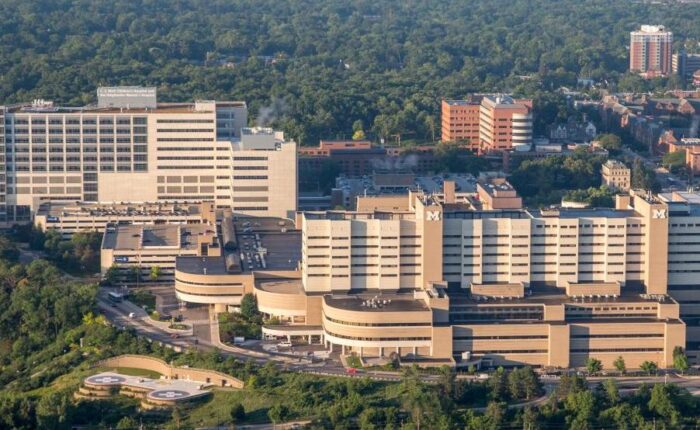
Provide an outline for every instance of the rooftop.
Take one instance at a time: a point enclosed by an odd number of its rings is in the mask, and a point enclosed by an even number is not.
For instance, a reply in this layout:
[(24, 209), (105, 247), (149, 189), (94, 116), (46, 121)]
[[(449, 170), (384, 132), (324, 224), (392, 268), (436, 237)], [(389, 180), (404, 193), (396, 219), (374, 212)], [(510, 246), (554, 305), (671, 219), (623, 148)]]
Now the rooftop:
[(227, 270), (225, 259), (223, 256), (213, 257), (185, 256), (177, 256), (175, 265), (178, 271), (191, 274), (223, 275), (230, 274)]
[(501, 305), (505, 304), (522, 305), (555, 305), (564, 304), (589, 306), (595, 304), (618, 303), (672, 303), (673, 299), (669, 296), (663, 295), (645, 295), (642, 287), (637, 285), (622, 286), (620, 296), (605, 295), (577, 298), (567, 296), (564, 289), (551, 286), (538, 286), (531, 287), (530, 295), (520, 298), (477, 297), (473, 296), (463, 289), (449, 289), (450, 305), (486, 304)]
[(218, 257), (177, 257), (176, 266), (179, 271), (190, 273), (225, 274), (244, 273), (260, 270), (297, 270), (301, 257), (301, 232), (295, 229), (291, 220), (276, 218), (241, 217), (234, 222), (235, 238), (235, 243), (228, 247), (224, 243), (224, 256)]
[(60, 217), (69, 216), (102, 217), (125, 216), (148, 216), (152, 217), (167, 216), (197, 216), (201, 215), (201, 209), (199, 204), (193, 203), (187, 203), (183, 204), (177, 203), (152, 202), (106, 203), (76, 202), (61, 202), (49, 201), (41, 204), (37, 211), (37, 215)]
[(529, 209), (527, 210), (533, 218), (550, 218), (554, 217), (567, 219), (576, 218), (622, 218), (635, 217), (636, 213), (632, 210), (620, 210), (609, 208), (560, 208), (556, 209)]
[(341, 295), (337, 294), (323, 296), (326, 304), (335, 308), (357, 311), (380, 312), (407, 312), (426, 311), (430, 309), (423, 300), (414, 298), (413, 293), (390, 293), (380, 291), (374, 292), (371, 291), (354, 294)]
[(281, 294), (299, 294), (303, 292), (303, 288), (302, 286), (301, 279), (286, 279), (284, 280), (263, 280), (256, 283), (257, 288), (264, 291)]
[(480, 97), (478, 100), (444, 100), (448, 105), (453, 106), (462, 106), (475, 105), (479, 105), (481, 101)]
[[(72, 107), (48, 105), (37, 106), (30, 103), (19, 104), (7, 106), (8, 112), (16, 114), (74, 114), (78, 115), (83, 114), (137, 114), (160, 113), (210, 113), (214, 110), (209, 108), (201, 109), (197, 109), (197, 102), (186, 102), (184, 103), (158, 103), (155, 108), (132, 108), (100, 107), (96, 105), (89, 105), (81, 107)], [(246, 107), (245, 102), (216, 102), (217, 105), (233, 106), (238, 107)]]
[(226, 107), (246, 107), (245, 102), (237, 101), (216, 102), (207, 100), (182, 103), (157, 103), (157, 89), (153, 87), (127, 86), (118, 86), (114, 87), (98, 87), (97, 92), (97, 104), (77, 107), (56, 106), (52, 100), (36, 99), (30, 103), (23, 103), (7, 106), (9, 112), (18, 113), (70, 114), (99, 113), (148, 113), (157, 112), (161, 113), (206, 112), (212, 113), (217, 106)]
[(622, 168), (627, 169), (628, 167), (622, 162), (618, 160), (609, 159), (603, 164), (606, 166), (610, 168)]
[(666, 32), (665, 26), (663, 25), (641, 25), (640, 30), (633, 32), (634, 33), (659, 33)]
[(212, 226), (204, 224), (175, 225), (171, 224), (159, 224), (157, 225), (126, 225), (108, 226), (103, 237), (102, 249), (127, 250), (135, 250), (151, 248), (170, 248), (184, 250), (197, 250), (197, 240), (193, 236), (213, 233)]

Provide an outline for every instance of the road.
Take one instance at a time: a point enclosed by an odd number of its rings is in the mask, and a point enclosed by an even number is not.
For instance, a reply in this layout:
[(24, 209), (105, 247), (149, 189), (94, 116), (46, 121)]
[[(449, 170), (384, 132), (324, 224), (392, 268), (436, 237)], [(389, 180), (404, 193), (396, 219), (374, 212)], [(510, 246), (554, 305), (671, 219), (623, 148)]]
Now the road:
[[(307, 361), (294, 361), (288, 356), (253, 351), (238, 347), (220, 348), (212, 342), (210, 325), (205, 323), (195, 324), (194, 335), (173, 338), (171, 334), (145, 322), (145, 312), (142, 311), (133, 318), (128, 317), (136, 306), (128, 302), (116, 304), (109, 302), (105, 293), (99, 293), (98, 302), (100, 309), (111, 323), (120, 328), (131, 327), (140, 335), (180, 350), (194, 348), (206, 351), (217, 349), (224, 355), (231, 356), (244, 361), (251, 360), (260, 365), (272, 360), (283, 370), (326, 376), (355, 377), (368, 377), (374, 380), (385, 381), (401, 381), (401, 375), (397, 372), (369, 370), (360, 370), (356, 376), (348, 375), (346, 369), (340, 364), (334, 361), (311, 363)], [(642, 384), (672, 383), (687, 389), (692, 393), (700, 395), (700, 376), (682, 376), (674, 374), (663, 376), (612, 376), (588, 377), (587, 381), (592, 387), (607, 379), (615, 379), (621, 390), (638, 389)], [(542, 377), (542, 381), (548, 393), (558, 384), (559, 379)], [(434, 383), (440, 379), (438, 375), (422, 375), (423, 382)], [(513, 406), (520, 407), (538, 404), (546, 400), (547, 395), (530, 402)], [(461, 380), (479, 380), (480, 376), (460, 374), (456, 377)]]
[(671, 173), (666, 169), (662, 167), (657, 167), (656, 162), (655, 161), (642, 156), (628, 148), (623, 148), (622, 151), (626, 156), (632, 159), (640, 159), (644, 166), (654, 171), (664, 191), (675, 190), (679, 190), (683, 191), (687, 189), (688, 185), (687, 181), (681, 179)]

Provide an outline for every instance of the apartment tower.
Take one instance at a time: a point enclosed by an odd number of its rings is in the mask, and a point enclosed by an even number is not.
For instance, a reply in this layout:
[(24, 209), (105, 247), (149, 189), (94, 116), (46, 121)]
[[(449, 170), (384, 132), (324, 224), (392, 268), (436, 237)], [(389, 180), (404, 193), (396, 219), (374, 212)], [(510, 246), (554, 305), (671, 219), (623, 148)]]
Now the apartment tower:
[(672, 68), (672, 51), (673, 33), (666, 30), (664, 26), (648, 25), (642, 25), (640, 30), (631, 32), (630, 47), (630, 71), (639, 73), (646, 78), (650, 78), (670, 75)]

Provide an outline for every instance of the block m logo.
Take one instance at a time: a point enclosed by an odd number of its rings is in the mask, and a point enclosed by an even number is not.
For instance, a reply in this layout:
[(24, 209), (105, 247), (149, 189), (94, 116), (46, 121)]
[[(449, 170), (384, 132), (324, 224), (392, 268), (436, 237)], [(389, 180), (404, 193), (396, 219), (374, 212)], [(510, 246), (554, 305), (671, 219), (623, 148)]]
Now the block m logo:
[(652, 218), (655, 219), (663, 219), (667, 218), (667, 210), (665, 209), (654, 209), (652, 214)]
[(439, 221), (441, 217), (441, 212), (439, 211), (427, 211), (426, 216), (427, 221)]

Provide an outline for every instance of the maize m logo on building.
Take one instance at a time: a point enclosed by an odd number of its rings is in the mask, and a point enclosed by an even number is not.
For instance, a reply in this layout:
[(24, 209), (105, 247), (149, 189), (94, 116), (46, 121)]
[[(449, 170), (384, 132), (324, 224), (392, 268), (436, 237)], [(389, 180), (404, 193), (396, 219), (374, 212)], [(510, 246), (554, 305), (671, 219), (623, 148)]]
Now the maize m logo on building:
[(667, 210), (665, 209), (654, 209), (652, 213), (652, 218), (655, 219), (666, 219), (667, 217)]
[(441, 217), (441, 212), (439, 211), (427, 211), (426, 214), (426, 220), (429, 221), (440, 221)]

